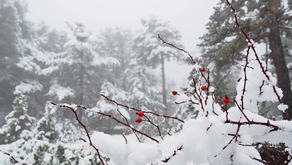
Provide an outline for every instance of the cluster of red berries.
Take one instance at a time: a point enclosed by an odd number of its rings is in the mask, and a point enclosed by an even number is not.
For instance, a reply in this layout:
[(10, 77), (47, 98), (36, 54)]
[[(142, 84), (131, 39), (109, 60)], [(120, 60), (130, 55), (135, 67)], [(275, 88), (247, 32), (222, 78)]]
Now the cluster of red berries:
[[(144, 112), (142, 111), (140, 111), (136, 114), (140, 117), (143, 117), (144, 116)], [(136, 121), (137, 123), (141, 123), (142, 121), (142, 119), (141, 118), (137, 118)]]

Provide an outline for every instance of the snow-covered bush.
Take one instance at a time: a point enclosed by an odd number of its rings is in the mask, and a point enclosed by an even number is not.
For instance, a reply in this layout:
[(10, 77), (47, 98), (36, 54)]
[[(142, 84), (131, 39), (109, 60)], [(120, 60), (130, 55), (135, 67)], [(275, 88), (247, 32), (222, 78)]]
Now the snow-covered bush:
[[(97, 164), (99, 160), (96, 153), (90, 149), (90, 146), (82, 140), (78, 140), (84, 138), (79, 129), (72, 124), (70, 120), (66, 120), (61, 122), (55, 118), (57, 107), (47, 101), (45, 108), (45, 113), (44, 117), (39, 120), (36, 124), (35, 128), (31, 130), (23, 130), (19, 138), (14, 142), (9, 144), (1, 145), (0, 152), (5, 153), (0, 155), (0, 164), (13, 164), (19, 162), (23, 164), (27, 163), (35, 165), (54, 165), (58, 164), (69, 165), (69, 162), (73, 164), (81, 164), (85, 165), (90, 164)], [(8, 157), (7, 155), (11, 155), (13, 157)]]
[(0, 144), (4, 144), (11, 143), (20, 139), (20, 133), (24, 130), (29, 130), (32, 126), (32, 124), (35, 120), (35, 118), (28, 115), (27, 112), (27, 107), (28, 109), (27, 102), (27, 96), (23, 95), (22, 93), (18, 93), (13, 103), (13, 110), (5, 117), (6, 123), (0, 130)]

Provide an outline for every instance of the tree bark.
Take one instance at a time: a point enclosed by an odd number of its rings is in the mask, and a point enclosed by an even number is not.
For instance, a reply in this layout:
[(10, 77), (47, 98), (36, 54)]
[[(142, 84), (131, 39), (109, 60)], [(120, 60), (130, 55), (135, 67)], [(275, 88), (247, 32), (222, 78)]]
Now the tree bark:
[(166, 84), (165, 75), (164, 60), (164, 56), (165, 55), (161, 54), (161, 58), (162, 70), (162, 89), (163, 103), (165, 106), (165, 110), (164, 108), (165, 114), (165, 115), (169, 114), (167, 112), (167, 96), (165, 84)]
[(271, 0), (271, 4), (270, 25), (270, 32), (268, 37), (270, 45), (271, 53), (271, 57), (273, 60), (273, 64), (275, 67), (277, 75), (278, 83), (279, 87), (283, 90), (283, 95), (282, 102), (285, 104), (289, 106), (290, 107), (286, 110), (286, 114), (289, 120), (292, 118), (292, 103), (291, 98), (292, 100), (292, 95), (290, 83), (289, 74), (284, 56), (284, 51), (280, 36), (278, 19), (277, 17), (279, 5), (279, 0)]

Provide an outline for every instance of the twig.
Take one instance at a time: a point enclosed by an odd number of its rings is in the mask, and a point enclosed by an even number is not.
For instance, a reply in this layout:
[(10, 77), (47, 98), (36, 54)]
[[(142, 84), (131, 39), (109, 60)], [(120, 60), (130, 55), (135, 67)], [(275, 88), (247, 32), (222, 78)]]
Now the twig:
[[(103, 94), (100, 95), (105, 98), (107, 100), (114, 103), (118, 106), (119, 106), (123, 107), (127, 109), (131, 109), (138, 112), (141, 110), (139, 109), (137, 109), (133, 107), (129, 107), (128, 105), (121, 104), (117, 102), (114, 100), (110, 99), (106, 96)], [(174, 119), (184, 123), (184, 121), (176, 117), (173, 117), (165, 115), (160, 115), (153, 112), (144, 111), (144, 113), (149, 113), (154, 115), (158, 117), (162, 117), (170, 119)]]
[(159, 135), (163, 141), (163, 138), (160, 130), (159, 125), (154, 124), (145, 114), (144, 116), (150, 124), (156, 127), (158, 131)]
[(183, 148), (183, 144), (182, 146), (178, 148), (175, 150), (174, 151), (174, 152), (170, 157), (166, 158), (163, 160), (160, 161), (166, 163), (169, 161), (169, 160), (177, 154), (177, 151), (181, 151)]
[(193, 58), (189, 53), (189, 52), (181, 48), (179, 48), (176, 46), (172, 44), (167, 42), (161, 38), (159, 34), (158, 33), (158, 37), (161, 41), (162, 40), (163, 43), (175, 48), (189, 55), (189, 56), (194, 64), (196, 64), (196, 63)]
[[(123, 122), (111, 115), (100, 112), (93, 111), (89, 110), (85, 107), (81, 105), (77, 105), (77, 107), (80, 107), (87, 111), (96, 113), (110, 118), (125, 126), (130, 128), (132, 131), (140, 134), (158, 143), (160, 142), (156, 139), (150, 136), (149, 135), (137, 130), (130, 125), (129, 123), (125, 123)], [(75, 113), (76, 118), (77, 118), (77, 114), (75, 110), (71, 107), (67, 105), (57, 104), (56, 104), (52, 102), (52, 104), (57, 106), (62, 107), (68, 108)], [(88, 132), (85, 125), (83, 123), (82, 126), (86, 131), (88, 138), (90, 139)], [(138, 137), (137, 135), (138, 140), (141, 142), (141, 141)], [(79, 120), (75, 119), (79, 122), (81, 121), (78, 119)], [(96, 150), (98, 149), (96, 148), (95, 148)], [(93, 145), (92, 142), (91, 144)], [(91, 140), (90, 141), (91, 143)]]
[(262, 147), (267, 155), (271, 161), (273, 165), (276, 165), (276, 162), (275, 161), (269, 152), (267, 148), (263, 145)]
[(71, 163), (67, 158), (67, 162), (70, 164), (68, 165), (71, 165)]
[[(117, 110), (122, 117), (124, 118), (127, 123), (127, 125), (131, 126), (130, 125), (130, 124), (128, 120), (119, 110), (118, 108)], [(134, 129), (132, 127), (128, 127), (131, 129), (138, 140), (140, 143), (141, 141)]]
[(235, 99), (234, 100), (234, 101), (236, 104), (238, 108), (244, 116), (249, 123), (250, 121), (243, 111), (240, 107)]
[(124, 134), (123, 132), (122, 135), (124, 138), (127, 145), (127, 139)]
[[(50, 103), (56, 106), (69, 108), (75, 115), (77, 122), (82, 126), (85, 131), (89, 141), (90, 146), (91, 146), (95, 149), (102, 164), (105, 165), (105, 164), (99, 151), (100, 150), (96, 148), (95, 145), (93, 145), (91, 138), (88, 131), (86, 127), (87, 126), (83, 124), (79, 119), (77, 113), (74, 109), (75, 108), (70, 107), (66, 105), (59, 105), (55, 103), (52, 102)], [(80, 106), (76, 106), (84, 109), (87, 109), (83, 106), (79, 105)]]
[[(19, 163), (18, 159), (17, 161), (16, 158), (13, 158), (15, 157), (10, 154), (1, 150), (0, 151), (0, 152), (10, 157), (14, 162), (15, 163)], [(25, 165), (26, 165), (28, 164), (22, 163), (20, 164)]]
[(280, 130), (282, 129), (277, 126), (270, 123), (268, 119), (267, 122), (259, 122), (253, 121), (241, 122), (239, 121), (235, 122), (237, 121), (226, 120), (225, 123), (227, 123), (239, 125), (261, 125), (266, 126), (274, 128), (273, 129), (269, 131), (271, 132), (279, 130)]

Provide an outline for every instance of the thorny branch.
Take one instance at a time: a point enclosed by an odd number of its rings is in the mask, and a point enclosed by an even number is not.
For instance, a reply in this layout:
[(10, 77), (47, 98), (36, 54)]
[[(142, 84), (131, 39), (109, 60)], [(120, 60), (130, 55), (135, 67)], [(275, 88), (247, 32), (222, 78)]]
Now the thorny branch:
[(247, 76), (246, 70), (248, 65), (248, 58), (250, 47), (251, 46), (248, 46), (246, 58), (245, 56), (246, 60), (246, 62), (245, 66), (243, 70), (244, 70), (244, 76), (245, 76), (244, 80), (244, 84), (242, 93), (241, 98), (241, 109), (244, 110), (244, 100), (243, 102), (244, 98), (244, 95), (246, 91)]
[[(106, 96), (103, 94), (100, 95), (102, 96), (107, 100), (111, 102), (117, 104), (115, 105), (123, 107), (127, 109), (131, 109), (135, 111), (139, 112), (140, 110), (133, 107), (129, 107), (128, 105), (121, 104), (117, 102), (114, 100), (110, 99)], [(170, 119), (174, 119), (184, 123), (184, 121), (176, 117), (166, 116), (168, 115), (162, 115), (155, 113), (151, 111), (144, 111), (142, 112), (152, 114), (158, 117), (162, 117)]]
[(177, 151), (181, 151), (183, 148), (183, 144), (182, 146), (178, 148), (175, 150), (174, 149), (174, 153), (169, 157), (164, 159), (165, 160), (161, 160), (162, 162), (167, 163), (171, 158), (172, 157), (174, 157), (177, 153)]
[[(130, 124), (127, 118), (121, 113), (119, 109), (117, 109), (117, 110), (122, 117), (124, 118), (127, 123), (127, 125), (131, 126), (130, 125)], [(128, 127), (131, 129), (138, 140), (140, 143), (141, 141), (134, 129), (131, 128), (133, 127)], [(125, 138), (124, 134), (121, 135), (126, 139), (126, 136)], [(127, 139), (126, 142), (127, 144)]]
[(150, 124), (156, 127), (159, 133), (159, 136), (161, 137), (162, 141), (163, 139), (160, 129), (159, 125), (154, 124), (145, 114), (144, 116)]
[[(111, 115), (100, 112), (93, 111), (89, 109), (86, 108), (86, 107), (79, 105), (76, 106), (79, 107), (80, 107), (87, 111), (96, 113), (110, 118), (125, 126), (130, 128), (134, 133), (138, 133), (158, 143), (160, 142), (156, 139), (132, 127), (129, 123), (125, 123), (123, 122)], [(59, 104), (51, 103), (60, 107), (65, 107), (71, 109), (71, 111), (72, 111), (76, 113), (76, 117), (78, 117), (77, 114), (71, 106)], [(90, 139), (90, 137), (85, 125), (79, 121), (78, 121), (83, 128), (86, 129), (86, 132), (89, 139)], [(141, 143), (141, 141), (137, 136), (137, 138)], [(91, 143), (91, 140), (90, 141)], [(96, 149), (97, 151), (97, 148)]]
[[(99, 159), (103, 165), (105, 165), (105, 164), (101, 155), (99, 151), (100, 150), (96, 148), (95, 145), (93, 145), (91, 138), (88, 131), (86, 127), (87, 126), (83, 124), (79, 119), (77, 113), (74, 109), (74, 108), (71, 107), (66, 105), (59, 105), (55, 103), (52, 102), (50, 103), (56, 106), (69, 108), (75, 115), (77, 122), (82, 126), (85, 131), (89, 141), (90, 146), (92, 146), (96, 151), (98, 155)], [(85, 109), (87, 109), (83, 106), (79, 106), (81, 105), (77, 106), (78, 107)]]
[[(240, 31), (241, 32), (243, 33), (247, 40), (248, 44), (249, 44), (248, 49), (252, 48), (253, 51), (255, 55), (256, 59), (258, 62), (263, 73), (269, 82), (270, 80), (271, 82), (270, 78), (267, 73), (261, 61), (260, 60), (258, 55), (255, 49), (255, 47), (253, 43), (250, 38), (249, 38), (247, 34), (241, 27), (238, 22), (238, 19), (235, 8), (233, 7), (229, 1), (230, 0), (226, 0), (226, 1), (228, 5), (232, 10), (234, 14), (235, 19), (235, 23), (238, 27)], [(279, 97), (278, 98), (279, 103), (283, 103), (282, 102), (276, 90), (275, 89), (275, 85), (273, 85), (274, 90), (275, 94)], [(249, 52), (248, 50), (247, 54)], [(242, 108), (244, 109), (243, 106)]]
[[(124, 122), (113, 116), (109, 114), (107, 114), (100, 112), (94, 111), (86, 108), (85, 106), (81, 105), (77, 105), (75, 106), (83, 109), (87, 111), (96, 113), (100, 115), (108, 117), (125, 126), (129, 128), (130, 128), (137, 138), (140, 143), (141, 141), (139, 137), (138, 137), (137, 133), (142, 135), (158, 143), (160, 142), (156, 139), (152, 137), (147, 134), (140, 131), (132, 127), (129, 122), (127, 118), (122, 114), (118, 108), (117, 108), (117, 112), (123, 117), (126, 122)], [(70, 109), (75, 115), (76, 119), (81, 126), (82, 126), (85, 131), (88, 138), (90, 144), (96, 151), (102, 164), (104, 165), (104, 160), (106, 161), (101, 155), (99, 151), (93, 144), (89, 135), (89, 133), (86, 127), (79, 119), (77, 113), (74, 109), (74, 108), (68, 105), (62, 104), (58, 104), (51, 102), (52, 104), (56, 106), (63, 107)], [(105, 99), (117, 105), (118, 106), (123, 107), (127, 109), (131, 109), (135, 111), (142, 111), (133, 107), (129, 107), (128, 105), (124, 105), (119, 103), (114, 100), (110, 99), (106, 96), (102, 94), (101, 94)], [(143, 111), (145, 113), (151, 114), (156, 116), (158, 117), (162, 117), (170, 119), (174, 119), (184, 123), (184, 121), (176, 117), (173, 117), (164, 115), (160, 115), (153, 112), (147, 111)], [(148, 122), (152, 125), (156, 127), (158, 131), (161, 138), (162, 140), (163, 138), (159, 127), (160, 126), (155, 124), (145, 115), (144, 115)], [(123, 133), (122, 135), (126, 142), (127, 145), (127, 139)], [(82, 138), (79, 139), (85, 142), (86, 142), (86, 140)], [(178, 149), (180, 150), (183, 148), (181, 147)]]

